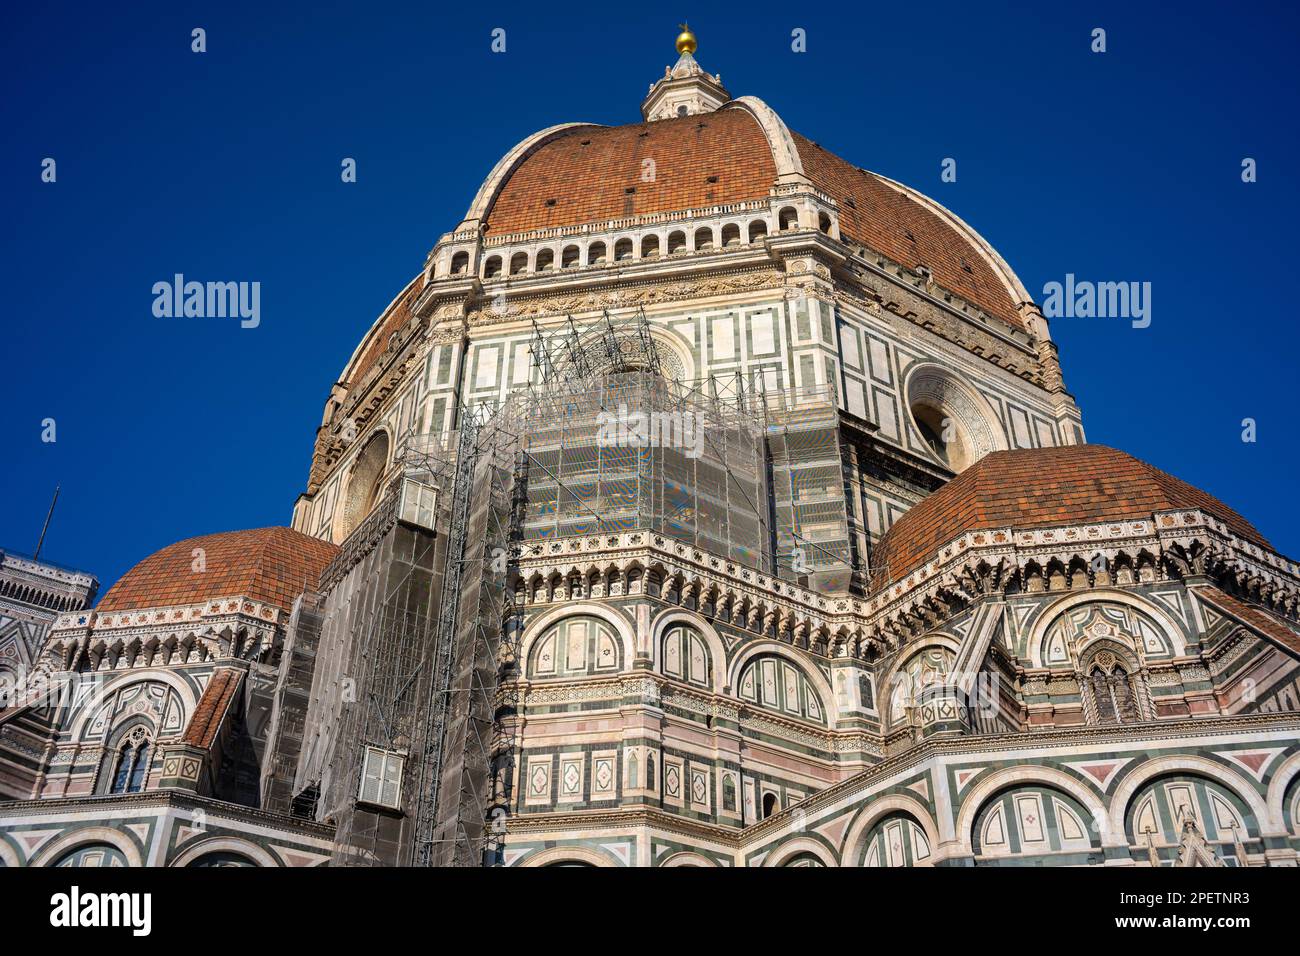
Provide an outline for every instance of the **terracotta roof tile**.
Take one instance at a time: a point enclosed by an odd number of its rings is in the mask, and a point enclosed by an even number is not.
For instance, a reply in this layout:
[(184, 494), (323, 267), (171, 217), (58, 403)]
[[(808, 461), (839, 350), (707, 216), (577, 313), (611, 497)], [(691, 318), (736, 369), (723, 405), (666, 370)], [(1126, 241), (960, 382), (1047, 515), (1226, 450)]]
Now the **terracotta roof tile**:
[(243, 672), (232, 668), (218, 668), (212, 675), (183, 734), (183, 743), (207, 749), (212, 746), (224, 718), (242, 682)]
[(362, 381), (387, 348), (389, 340), (393, 334), (405, 326), (412, 316), (412, 308), (423, 287), (422, 274), (412, 279), (390, 307), (386, 315), (382, 317), (378, 332), (359, 357), (349, 374), (347, 384), (352, 385)]
[[(200, 536), (177, 542), (140, 561), (117, 582), (101, 600), (96, 609), (100, 612), (159, 607), (198, 603), (212, 598), (240, 596), (288, 610), (303, 589), (316, 586), (321, 573), (338, 551), (338, 546), (287, 528), (273, 527)], [(195, 549), (203, 550), (203, 570), (195, 570)]]
[(1024, 327), (1006, 286), (983, 255), (951, 225), (885, 179), (849, 163), (797, 133), (792, 133), (807, 175), (817, 187), (831, 196), (838, 203), (841, 235), (877, 251), (898, 264), (915, 269), (919, 264), (929, 268), (937, 284), (1018, 328)]
[[(739, 109), (616, 127), (578, 127), (541, 146), (514, 169), (497, 196), (487, 217), (486, 231), (493, 235), (589, 223), (630, 216), (688, 209), (767, 197), (777, 173), (769, 145), (757, 122), (745, 111)], [(654, 161), (654, 182), (643, 181), (646, 159)]]
[(1272, 639), (1295, 654), (1300, 654), (1300, 635), (1293, 624), (1287, 622), (1269, 610), (1247, 603), (1213, 586), (1198, 587), (1195, 592), (1200, 599), (1212, 605), (1240, 623)]
[(1123, 452), (1101, 445), (1081, 445), (992, 452), (909, 510), (882, 537), (873, 552), (872, 592), (877, 592), (929, 560), (942, 546), (966, 531), (1007, 527), (1021, 529), (1151, 516), (1153, 512), (1185, 508), (1202, 510), (1225, 522), (1234, 533), (1263, 547), (1272, 547), (1245, 518), (1213, 496)]
[[(638, 215), (672, 212), (770, 196), (777, 172), (767, 140), (751, 114), (742, 109), (724, 109), (713, 113), (614, 127), (583, 126), (573, 128), (539, 147), (513, 170), (489, 210), (485, 229), (491, 236), (578, 225)], [(884, 178), (858, 168), (798, 134), (791, 133), (806, 173), (813, 183), (839, 203), (841, 236), (866, 246), (907, 267), (928, 266), (938, 284), (1019, 328), (1022, 324), (1011, 295), (987, 259), (957, 229)], [(654, 160), (654, 182), (643, 182), (644, 160)]]

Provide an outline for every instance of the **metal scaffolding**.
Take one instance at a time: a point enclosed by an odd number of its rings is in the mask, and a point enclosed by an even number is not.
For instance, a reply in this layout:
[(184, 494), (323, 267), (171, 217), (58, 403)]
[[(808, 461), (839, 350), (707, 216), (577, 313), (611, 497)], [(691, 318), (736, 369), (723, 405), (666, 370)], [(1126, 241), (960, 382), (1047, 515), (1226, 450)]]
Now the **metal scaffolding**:
[[(303, 734), (303, 752), (293, 789), (314, 795), (314, 816), (336, 823), (336, 836), (332, 865), (393, 865), (407, 862), (402, 819), (366, 807), (358, 799), (369, 747), (400, 755), (410, 754), (421, 744), (423, 689), (431, 678), (430, 656), (442, 546), (439, 538), (425, 529), (399, 520), (412, 495), (429, 488), (424, 483), (397, 480), (369, 516), (348, 538), (343, 550), (321, 578), (326, 595), (310, 704)], [(412, 768), (407, 762), (398, 789), (406, 791)], [(430, 513), (426, 520), (430, 526), (438, 519)]]
[(463, 409), (452, 486), (448, 547), (436, 639), (436, 677), (430, 689), (425, 751), (421, 764), (414, 843), (414, 863), (424, 866), (479, 866), (494, 862), (509, 792), (500, 787), (498, 769), (511, 764), (513, 737), (501, 723), (500, 672), (517, 657), (518, 619), (510, 573), (519, 532), (517, 527), (520, 441), (517, 403), (509, 403), (492, 414)]
[[(521, 541), (646, 528), (766, 573), (830, 591), (847, 586), (851, 557), (836, 407), (826, 390), (757, 392), (741, 377), (687, 384), (670, 379), (643, 313), (577, 325), (572, 319), (549, 331), (534, 327), (532, 382), (498, 406), (461, 407), (452, 433), (403, 436), (397, 455), (397, 476), (387, 496), (347, 541), (323, 580), (326, 612), (295, 791), (318, 794), (316, 816), (338, 824), (337, 864), (491, 865), (498, 862), (515, 769), (513, 703), (502, 694), (502, 677), (517, 665), (522, 616), (515, 604), (517, 550)], [(399, 804), (378, 810), (364, 801), (366, 762), (374, 748), (401, 758)]]

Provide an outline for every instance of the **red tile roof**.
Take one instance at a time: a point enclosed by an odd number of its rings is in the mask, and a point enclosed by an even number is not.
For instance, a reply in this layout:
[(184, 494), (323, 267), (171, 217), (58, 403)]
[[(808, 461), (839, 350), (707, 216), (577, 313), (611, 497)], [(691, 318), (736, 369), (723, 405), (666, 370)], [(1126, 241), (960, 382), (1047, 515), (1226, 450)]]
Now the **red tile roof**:
[[(565, 132), (538, 148), (512, 171), (489, 210), (485, 229), (491, 236), (768, 198), (776, 182), (776, 167), (768, 141), (750, 112), (740, 109), (725, 109), (713, 113), (614, 127), (581, 126)], [(927, 265), (937, 283), (1016, 327), (1023, 327), (1011, 294), (988, 261), (958, 229), (882, 177), (856, 167), (798, 134), (792, 134), (807, 177), (839, 204), (841, 235), (909, 268)], [(654, 160), (654, 182), (643, 182), (644, 160)]]
[(1300, 654), (1300, 636), (1295, 625), (1285, 621), (1273, 612), (1245, 602), (1213, 586), (1206, 586), (1195, 589), (1197, 596), (1237, 621), (1275, 641), (1296, 654)]
[[(767, 197), (777, 175), (770, 147), (756, 120), (748, 112), (738, 109), (617, 127), (578, 127), (543, 145), (516, 167), (501, 189), (487, 216), (486, 229), (489, 235), (523, 232)], [(646, 159), (653, 160), (654, 182), (643, 181)]]
[(183, 734), (183, 743), (207, 749), (211, 747), (220, 729), (223, 720), (241, 684), (244, 672), (231, 668), (218, 668), (212, 675)]
[(894, 262), (913, 269), (922, 264), (930, 269), (936, 283), (1015, 327), (1024, 328), (1015, 303), (1006, 286), (985, 257), (959, 231), (892, 183), (849, 163), (797, 133), (792, 133), (806, 174), (818, 188), (832, 197), (838, 204), (841, 236), (873, 249)]
[[(323, 570), (338, 552), (338, 546), (281, 526), (200, 536), (177, 542), (147, 557), (125, 574), (98, 603), (97, 612), (160, 607), (197, 603), (214, 598), (240, 596), (288, 610), (304, 588), (315, 587)], [(203, 552), (202, 570), (195, 570), (197, 549)]]
[(423, 287), (422, 274), (413, 278), (395, 300), (379, 323), (380, 327), (372, 340), (368, 343), (352, 368), (347, 373), (347, 385), (354, 385), (362, 381), (370, 370), (384, 353), (393, 334), (405, 326), (413, 314), (412, 309)]
[(905, 513), (878, 542), (872, 555), (872, 592), (877, 592), (931, 559), (941, 546), (969, 530), (1003, 528), (1023, 529), (1146, 517), (1158, 511), (1199, 508), (1226, 523), (1236, 535), (1265, 547), (1272, 547), (1244, 517), (1214, 497), (1130, 455), (1100, 444), (992, 452)]

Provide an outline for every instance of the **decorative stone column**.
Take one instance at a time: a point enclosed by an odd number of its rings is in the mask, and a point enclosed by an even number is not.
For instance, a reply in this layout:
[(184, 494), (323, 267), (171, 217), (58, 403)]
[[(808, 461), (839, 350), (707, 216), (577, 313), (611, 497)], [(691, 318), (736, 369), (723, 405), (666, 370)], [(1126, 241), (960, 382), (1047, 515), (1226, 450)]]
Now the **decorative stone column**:
[(955, 684), (937, 683), (923, 688), (915, 697), (915, 706), (922, 736), (927, 738), (938, 735), (954, 736), (968, 734), (970, 726), (969, 712), (964, 693)]
[(206, 778), (204, 771), (208, 755), (206, 750), (185, 744), (173, 744), (165, 747), (163, 751), (163, 770), (158, 787), (180, 789), (201, 793), (205, 791), (201, 784)]

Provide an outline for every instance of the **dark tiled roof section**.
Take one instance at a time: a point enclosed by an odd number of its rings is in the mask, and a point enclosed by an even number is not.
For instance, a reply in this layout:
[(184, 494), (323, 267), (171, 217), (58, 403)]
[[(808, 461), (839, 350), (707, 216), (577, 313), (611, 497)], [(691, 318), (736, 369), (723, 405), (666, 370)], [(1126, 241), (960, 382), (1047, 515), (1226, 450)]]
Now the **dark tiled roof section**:
[(1197, 508), (1215, 516), (1242, 538), (1271, 549), (1266, 539), (1241, 515), (1211, 495), (1125, 453), (1102, 445), (1080, 445), (1052, 448), (992, 452), (905, 513), (879, 541), (872, 555), (872, 593), (881, 590), (932, 558), (941, 546), (967, 531), (998, 528), (1023, 529), (1146, 517), (1157, 511)]
[(383, 318), (375, 338), (367, 345), (348, 375), (348, 384), (353, 385), (362, 381), (386, 350), (391, 336), (406, 325), (412, 315), (413, 306), (423, 287), (421, 274), (411, 280)]
[[(506, 234), (766, 198), (775, 182), (776, 171), (770, 147), (756, 120), (746, 110), (732, 109), (706, 114), (617, 127), (579, 127), (541, 146), (512, 171), (488, 213), (486, 228), (490, 235)], [(644, 160), (654, 160), (654, 182), (643, 182)]]
[[(288, 610), (302, 590), (316, 586), (321, 573), (340, 549), (335, 545), (281, 526), (200, 536), (180, 541), (157, 552), (138, 563), (115, 584), (96, 607), (98, 613), (198, 603), (218, 597), (244, 597)], [(195, 550), (203, 549), (203, 570), (195, 570)]]
[(1194, 589), (1198, 597), (1242, 624), (1272, 639), (1295, 654), (1300, 655), (1300, 635), (1293, 626), (1269, 610), (1247, 603), (1213, 586), (1206, 586)]
[(232, 668), (219, 668), (214, 672), (205, 689), (186, 728), (182, 739), (185, 744), (206, 749), (211, 747), (220, 729), (223, 720), (241, 684), (243, 672)]
[(936, 283), (1015, 327), (1024, 328), (1011, 295), (986, 258), (957, 229), (882, 178), (849, 163), (797, 133), (792, 133), (806, 174), (817, 187), (838, 203), (841, 236), (877, 251), (898, 264), (915, 269), (919, 264), (929, 268)]

